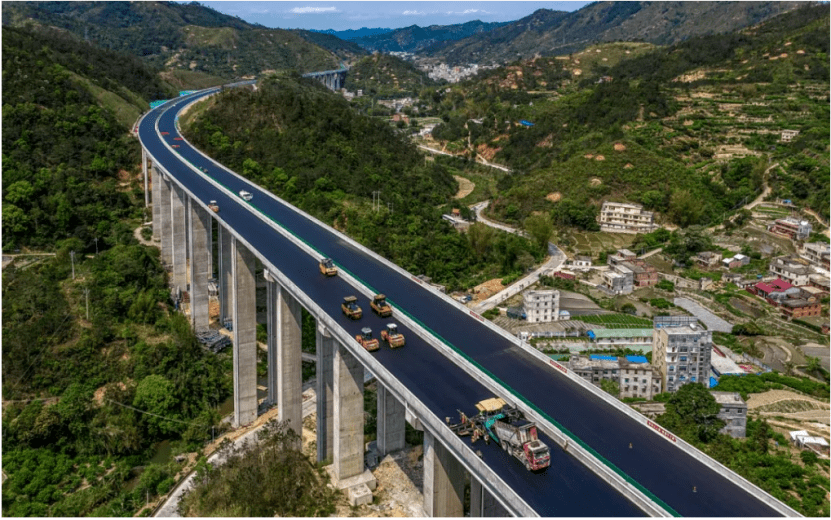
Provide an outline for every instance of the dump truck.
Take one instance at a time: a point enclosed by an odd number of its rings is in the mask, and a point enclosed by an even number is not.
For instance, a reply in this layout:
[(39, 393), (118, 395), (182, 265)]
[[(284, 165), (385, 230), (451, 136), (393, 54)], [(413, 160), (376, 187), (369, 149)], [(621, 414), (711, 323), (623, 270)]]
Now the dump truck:
[(365, 327), (361, 329), (361, 334), (355, 336), (356, 340), (361, 344), (364, 349), (370, 352), (375, 351), (379, 349), (379, 340), (372, 337), (372, 331), (370, 327)]
[(219, 207), (216, 201), (217, 200), (210, 200), (208, 207), (210, 209), (214, 212), (217, 213), (219, 212)]
[(392, 315), (392, 310), (391, 306), (387, 303), (385, 295), (381, 294), (376, 294), (370, 304), (373, 311), (381, 317), (388, 317)]
[(336, 276), (338, 271), (333, 262), (330, 258), (322, 258), (319, 263), (319, 269), (321, 273), (327, 276)]
[(507, 405), (504, 400), (496, 397), (478, 402), (476, 406), (478, 413), (471, 417), (459, 410), (460, 422), (451, 425), (449, 416), (445, 419), (451, 430), (461, 436), (470, 435), (472, 444), (481, 438), (487, 443), (492, 439), (506, 452), (519, 460), (530, 471), (538, 471), (547, 468), (550, 464), (550, 451), (547, 445), (538, 439), (537, 428), (535, 424), (524, 419), (522, 413), (515, 407)]
[(405, 340), (404, 335), (399, 332), (395, 323), (390, 323), (386, 325), (386, 329), (381, 331), (381, 339), (387, 342), (390, 348), (397, 348), (405, 346)]
[(343, 298), (343, 302), (341, 306), (343, 313), (348, 317), (354, 320), (360, 319), (362, 316), (362, 312), (361, 308), (357, 305), (357, 298), (354, 296), (348, 296)]

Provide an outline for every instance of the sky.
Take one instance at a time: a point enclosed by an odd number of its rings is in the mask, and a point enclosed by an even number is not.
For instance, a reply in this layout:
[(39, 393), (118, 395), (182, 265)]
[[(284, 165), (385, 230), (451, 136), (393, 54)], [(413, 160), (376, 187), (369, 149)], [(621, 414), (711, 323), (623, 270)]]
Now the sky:
[(458, 24), (474, 20), (486, 22), (501, 22), (518, 20), (541, 8), (566, 11), (574, 11), (591, 2), (584, 1), (558, 1), (552, 2), (530, 1), (304, 1), (205, 1), (199, 2), (227, 15), (237, 16), (246, 21), (263, 25), (270, 28), (323, 30), (328, 29), (339, 30), (382, 27), (394, 29), (415, 25), (421, 26)]

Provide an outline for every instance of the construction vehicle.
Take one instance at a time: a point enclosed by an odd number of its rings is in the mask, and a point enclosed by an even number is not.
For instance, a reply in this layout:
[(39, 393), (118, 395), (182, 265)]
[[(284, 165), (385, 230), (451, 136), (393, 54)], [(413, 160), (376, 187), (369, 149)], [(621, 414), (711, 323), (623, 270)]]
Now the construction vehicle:
[(219, 211), (219, 207), (216, 201), (217, 200), (211, 200), (208, 205), (208, 208), (212, 210), (213, 212), (218, 213)]
[(370, 352), (375, 351), (379, 349), (379, 343), (378, 339), (372, 338), (372, 331), (370, 327), (365, 327), (361, 329), (361, 334), (355, 336), (356, 340), (361, 344), (364, 349)]
[(362, 316), (362, 312), (361, 308), (357, 305), (357, 298), (354, 296), (348, 296), (343, 298), (343, 302), (341, 306), (343, 313), (348, 317), (354, 320), (360, 319)]
[(538, 439), (537, 428), (535, 424), (524, 419), (521, 412), (515, 407), (507, 405), (505, 401), (499, 398), (490, 398), (475, 404), (479, 414), (469, 417), (460, 410), (460, 423), (450, 424), (450, 417), (445, 418), (451, 430), (461, 436), (470, 435), (472, 444), (481, 438), (487, 443), (491, 439), (499, 444), (502, 449), (523, 463), (526, 469), (530, 471), (538, 471), (547, 468), (550, 464), (550, 451), (547, 445)]
[(399, 332), (395, 323), (390, 323), (386, 325), (386, 329), (381, 331), (381, 339), (387, 342), (390, 348), (397, 348), (405, 346), (405, 340), (404, 335)]
[(321, 273), (327, 276), (336, 276), (338, 271), (333, 262), (330, 258), (322, 258), (319, 263), (319, 269)]
[(388, 317), (392, 315), (392, 310), (391, 306), (387, 303), (385, 295), (381, 294), (376, 294), (370, 304), (373, 311), (381, 317)]

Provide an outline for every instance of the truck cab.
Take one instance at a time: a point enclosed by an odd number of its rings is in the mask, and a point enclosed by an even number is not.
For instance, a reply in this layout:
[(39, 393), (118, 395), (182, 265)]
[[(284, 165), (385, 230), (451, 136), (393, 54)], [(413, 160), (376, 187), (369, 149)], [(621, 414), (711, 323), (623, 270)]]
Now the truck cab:
[(371, 307), (373, 311), (381, 317), (388, 317), (392, 315), (392, 309), (390, 305), (386, 302), (386, 298), (384, 294), (376, 294), (371, 302)]
[(361, 329), (361, 334), (355, 336), (356, 340), (361, 344), (363, 348), (370, 352), (375, 351), (379, 349), (379, 344), (378, 340), (372, 337), (372, 331), (370, 327), (365, 327)]
[(338, 271), (333, 262), (330, 258), (322, 258), (319, 263), (319, 269), (321, 273), (327, 276), (336, 276)]
[(208, 207), (210, 209), (214, 212), (217, 213), (219, 212), (219, 207), (216, 200), (210, 200)]
[(362, 318), (362, 311), (357, 302), (357, 298), (354, 296), (348, 296), (344, 298), (341, 307), (344, 314), (351, 319), (356, 320)]

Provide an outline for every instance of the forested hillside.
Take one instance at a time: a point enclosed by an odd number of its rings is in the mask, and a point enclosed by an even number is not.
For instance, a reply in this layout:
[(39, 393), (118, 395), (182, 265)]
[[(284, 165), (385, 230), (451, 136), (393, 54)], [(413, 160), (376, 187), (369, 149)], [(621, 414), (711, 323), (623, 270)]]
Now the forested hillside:
[(221, 13), (196, 3), (152, 2), (3, 2), (3, 27), (26, 25), (54, 26), (66, 30), (103, 48), (126, 52), (147, 60), (152, 66), (197, 71), (230, 78), (259, 73), (265, 70), (295, 69), (303, 72), (336, 68), (340, 60), (353, 56), (352, 44), (339, 45), (330, 52), (292, 31), (265, 28)]
[[(658, 211), (665, 220), (684, 226), (715, 223), (760, 192), (765, 182), (770, 183), (778, 196), (798, 200), (827, 218), (828, 166), (828, 12), (826, 6), (807, 6), (740, 33), (700, 37), (666, 48), (628, 49), (621, 60), (619, 44), (598, 46), (568, 57), (534, 59), (484, 73), (477, 78), (452, 87), (450, 92), (437, 91), (438, 107), (445, 122), (434, 130), (432, 135), (450, 149), (480, 154), (510, 166), (518, 173), (504, 180), (492, 210), (503, 219), (520, 222), (533, 211), (551, 212), (555, 222), (590, 228), (602, 200), (628, 200)], [(789, 143), (780, 141), (782, 129), (800, 130), (799, 138)], [(763, 171), (776, 159), (783, 167), (766, 176)]]
[(169, 313), (166, 277), (156, 249), (138, 245), (132, 231), (145, 217), (138, 177), (139, 143), (128, 134), (137, 115), (148, 107), (146, 99), (172, 95), (140, 59), (96, 48), (66, 35), (4, 27), (3, 32), (3, 252), (20, 248), (53, 251), (55, 256), (19, 257), (3, 270), (2, 298), (3, 464), (2, 512), (4, 516), (131, 516), (172, 486), (179, 463), (150, 464), (157, 442), (173, 441), (178, 451), (191, 451), (202, 445), (220, 419), (214, 409), (231, 393), (226, 358), (203, 351), (183, 316)]
[(696, 36), (731, 32), (760, 22), (797, 7), (796, 2), (640, 2), (618, 1), (614, 2), (594, 2), (574, 12), (556, 11), (541, 9), (517, 21), (435, 48), (425, 49), (424, 54), (451, 64), (506, 64), (519, 58), (529, 59), (535, 56), (563, 55), (579, 51), (594, 43), (620, 41), (641, 41), (664, 45), (677, 43)]
[[(224, 93), (210, 101), (211, 105), (192, 123), (185, 123), (185, 134), (198, 146), (217, 159), (292, 203), (344, 231), (374, 250), (414, 273), (424, 273), (452, 287), (469, 286), (472, 281), (521, 272), (544, 254), (544, 247), (512, 235), (488, 233), (461, 235), (442, 220), (437, 206), (447, 204), (457, 187), (447, 168), (437, 162), (426, 162), (413, 145), (383, 122), (358, 114), (344, 100), (311, 81), (272, 77), (259, 83), (257, 92), (237, 90)], [(381, 207), (374, 211), (371, 205), (373, 191), (381, 191)]]
[(402, 97), (406, 95), (414, 96), (424, 87), (434, 86), (436, 82), (428, 77), (426, 73), (419, 70), (409, 63), (390, 55), (376, 53), (360, 60), (351, 67), (346, 77), (345, 88), (350, 91), (354, 92), (361, 88), (364, 95), (385, 97), (389, 96)]
[(140, 160), (139, 144), (127, 134), (141, 111), (148, 109), (146, 98), (164, 98), (172, 94), (139, 59), (103, 51), (71, 37), (50, 31), (29, 31), (6, 27), (3, 31), (3, 212), (3, 250), (27, 246), (51, 248), (57, 240), (76, 237), (82, 241), (83, 250), (92, 250), (94, 237), (105, 238), (121, 219), (136, 212), (130, 201), (130, 185), (119, 185), (130, 177), (118, 177), (118, 171), (129, 172)]

